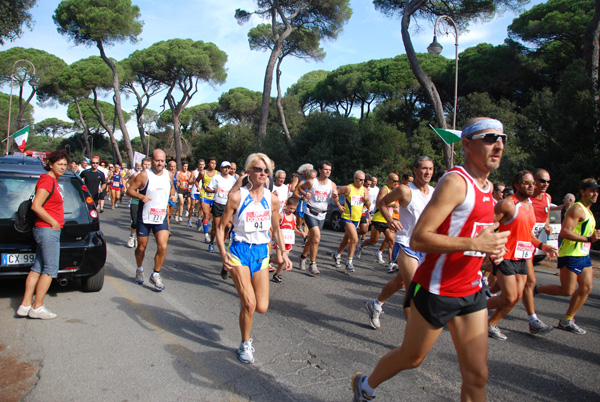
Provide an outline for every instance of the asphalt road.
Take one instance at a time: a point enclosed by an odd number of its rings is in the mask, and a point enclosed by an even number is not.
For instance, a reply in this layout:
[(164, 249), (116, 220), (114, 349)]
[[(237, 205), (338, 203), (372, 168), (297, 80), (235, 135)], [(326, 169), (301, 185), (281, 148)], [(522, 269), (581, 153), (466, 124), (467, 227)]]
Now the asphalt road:
[[(352, 277), (335, 270), (328, 255), (338, 245), (342, 234), (325, 230), (318, 260), (321, 276), (314, 278), (296, 269), (284, 273), (284, 284), (271, 283), (271, 305), (266, 315), (255, 315), (253, 333), (256, 364), (240, 364), (235, 353), (240, 341), (238, 322), (239, 302), (232, 281), (220, 279), (220, 256), (208, 252), (200, 234), (181, 223), (175, 223), (162, 276), (167, 289), (158, 293), (147, 282), (140, 286), (133, 282), (135, 263), (132, 250), (126, 247), (129, 217), (126, 207), (102, 213), (102, 228), (109, 243), (105, 286), (99, 293), (83, 293), (76, 282), (63, 287), (53, 283), (45, 304), (59, 316), (50, 322), (17, 317), (15, 313), (22, 298), (24, 281), (0, 281), (0, 401), (248, 401), (351, 401), (350, 379), (354, 371), (370, 372), (383, 354), (400, 344), (405, 326), (401, 305), (403, 290), (385, 304), (381, 330), (370, 329), (363, 302), (374, 297), (390, 278), (386, 267), (376, 264), (371, 249), (355, 262), (356, 272)], [(577, 323), (589, 332), (583, 337), (555, 329), (545, 336), (530, 336), (522, 304), (498, 325), (509, 338), (506, 342), (490, 340), (488, 361), (490, 373), (486, 396), (492, 401), (600, 401), (600, 284), (596, 278), (594, 291), (577, 317)], [(449, 332), (445, 330), (420, 368), (398, 375), (378, 388), (377, 400), (437, 401), (459, 400), (461, 378)], [(541, 295), (535, 299), (539, 318), (554, 325), (567, 308), (568, 299)], [(559, 283), (555, 271), (548, 263), (538, 270), (538, 283)], [(155, 241), (151, 239), (145, 265), (147, 275), (151, 272)], [(291, 254), (295, 263), (301, 240)]]

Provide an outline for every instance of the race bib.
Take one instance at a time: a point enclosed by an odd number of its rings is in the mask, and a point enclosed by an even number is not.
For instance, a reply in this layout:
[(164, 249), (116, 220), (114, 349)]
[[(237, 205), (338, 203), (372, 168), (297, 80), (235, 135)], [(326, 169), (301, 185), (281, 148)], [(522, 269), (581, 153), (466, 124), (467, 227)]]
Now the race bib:
[(362, 206), (364, 203), (364, 197), (359, 195), (352, 195), (351, 198), (351, 206)]
[(149, 212), (149, 216), (150, 223), (161, 223), (163, 222), (167, 212), (166, 208), (150, 208)]
[(114, 187), (118, 187), (116, 188), (120, 187), (120, 182), (118, 181), (113, 181), (113, 182), (112, 186)]
[(314, 198), (316, 202), (326, 202), (328, 197), (328, 193), (327, 191), (323, 191), (315, 190), (314, 194)]
[(182, 181), (181, 185), (182, 184), (181, 188), (182, 187), (185, 190), (187, 190), (189, 186), (189, 185), (188, 181)]
[[(475, 224), (474, 222), (472, 233), (470, 237), (472, 238), (476, 237), (486, 228), (492, 225), (492, 223), (482, 223), (476, 222)], [(485, 257), (486, 255), (487, 254), (475, 251), (465, 251), (463, 254), (467, 256), (476, 257)]]
[(522, 259), (531, 259), (533, 256), (535, 252), (535, 247), (531, 242), (521, 241), (517, 241), (516, 248), (514, 254), (515, 258)]
[(220, 199), (227, 200), (228, 198), (228, 194), (230, 191), (231, 190), (226, 190), (219, 188), (217, 195)]
[(591, 245), (591, 243), (589, 242), (585, 242), (583, 243), (582, 244), (582, 252), (586, 254), (586, 255), (590, 253)]
[(545, 223), (541, 222), (543, 223), (535, 223), (535, 224), (533, 228), (533, 233), (535, 237), (538, 237), (540, 233), (544, 230), (545, 224)]
[(244, 225), (244, 229), (246, 233), (261, 231), (267, 231), (271, 226), (271, 218), (269, 209), (262, 211), (251, 211), (246, 213)]
[(295, 233), (293, 229), (281, 229), (283, 235), (284, 243), (287, 245), (291, 245), (295, 244)]

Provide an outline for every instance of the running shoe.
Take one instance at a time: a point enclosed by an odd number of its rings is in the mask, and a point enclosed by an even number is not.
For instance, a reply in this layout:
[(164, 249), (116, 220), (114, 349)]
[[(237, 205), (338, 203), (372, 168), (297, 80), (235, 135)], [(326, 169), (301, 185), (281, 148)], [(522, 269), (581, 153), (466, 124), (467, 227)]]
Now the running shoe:
[(385, 260), (383, 259), (382, 252), (378, 250), (375, 254), (376, 260), (379, 264), (385, 264)]
[(130, 235), (127, 242), (127, 246), (130, 248), (133, 248), (135, 245), (135, 235), (131, 234), (133, 235)]
[(544, 323), (540, 320), (536, 318), (533, 322), (529, 321), (529, 332), (532, 334), (536, 334), (543, 335), (549, 332), (553, 329), (553, 327)]
[(57, 317), (57, 315), (46, 308), (45, 305), (43, 305), (37, 309), (31, 308), (29, 311), (28, 315), (30, 318), (34, 318), (46, 320), (53, 319)]
[(190, 219), (188, 219), (187, 226), (191, 228), (192, 226), (192, 220)]
[(141, 284), (145, 281), (144, 280), (143, 270), (136, 270), (136, 274), (135, 281), (136, 283)]
[(362, 258), (361, 257), (362, 249), (361, 243), (358, 243), (356, 247), (354, 257), (358, 259)]
[(369, 300), (365, 302), (365, 308), (367, 311), (369, 315), (369, 322), (372, 328), (375, 329), (379, 329), (380, 327), (380, 322), (379, 317), (382, 311), (375, 308), (375, 303), (373, 300)]
[(226, 280), (227, 279), (229, 275), (228, 271), (225, 270), (224, 267), (222, 267), (221, 272), (222, 273), (220, 273), (223, 280)]
[(252, 363), (254, 363), (253, 354), (255, 350), (252, 346), (253, 339), (249, 339), (246, 343), (242, 342), (241, 342), (240, 346), (237, 351), (238, 357), (240, 361), (247, 364)]
[(113, 210), (115, 210), (115, 206), (113, 204), (112, 209)]
[(309, 271), (310, 275), (315, 276), (320, 274), (320, 271), (318, 270), (316, 262), (314, 263), (310, 263), (309, 266)]
[(201, 232), (200, 231), (202, 227), (202, 223), (199, 219), (196, 224), (196, 228), (197, 232)]
[(339, 268), (341, 265), (341, 257), (337, 256), (336, 257), (336, 253), (332, 253), (331, 256), (335, 264), (336, 268)]
[(300, 255), (298, 258), (299, 264), (299, 269), (303, 271), (306, 271), (306, 258), (302, 259)]
[(269, 263), (268, 267), (268, 271), (270, 272), (274, 272), (276, 271), (276, 267), (274, 266), (272, 265), (274, 264)]
[(557, 328), (563, 330), (574, 333), (574, 334), (583, 335), (587, 333), (587, 331), (581, 328), (575, 324), (574, 319), (570, 320), (568, 320), (560, 319), (558, 323)]
[(208, 250), (209, 252), (214, 253), (215, 251), (213, 243), (209, 243)]
[(493, 325), (488, 327), (488, 336), (491, 338), (504, 341), (508, 339), (507, 338), (499, 329), (496, 325)]
[(394, 263), (390, 263), (388, 267), (388, 273), (393, 273), (399, 270), (398, 265), (399, 264)]
[(362, 402), (374, 400), (375, 396), (368, 396), (362, 389), (363, 380), (367, 377), (360, 372), (356, 372), (353, 376), (351, 382), (352, 382), (353, 398), (353, 402)]
[(209, 234), (205, 234), (205, 237), (204, 241), (206, 244), (210, 243), (210, 236)]
[(348, 274), (353, 273), (355, 272), (353, 264), (351, 261), (347, 261), (346, 266), (346, 273)]
[(20, 305), (16, 313), (18, 316), (22, 317), (26, 317), (28, 316), (31, 309), (32, 309), (31, 304), (30, 306), (26, 306)]
[(306, 235), (303, 239), (303, 244), (305, 245), (308, 239), (308, 238)]
[(186, 209), (184, 212), (184, 216), (187, 217), (189, 216), (189, 213)]
[(165, 287), (162, 281), (158, 272), (154, 272), (150, 277), (150, 282), (154, 284), (155, 288), (159, 290), (163, 290)]
[(279, 275), (275, 273), (272, 278), (273, 280), (273, 282), (280, 283), (284, 282), (283, 281), (281, 275)]

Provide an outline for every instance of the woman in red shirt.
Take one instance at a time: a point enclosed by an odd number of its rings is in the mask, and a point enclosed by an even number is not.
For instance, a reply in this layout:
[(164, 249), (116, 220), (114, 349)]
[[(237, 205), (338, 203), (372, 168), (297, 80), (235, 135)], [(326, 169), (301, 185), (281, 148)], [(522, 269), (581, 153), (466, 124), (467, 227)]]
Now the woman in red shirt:
[[(37, 245), (35, 261), (27, 278), (25, 292), (23, 300), (17, 311), (18, 316), (27, 316), (31, 318), (50, 319), (56, 318), (56, 314), (53, 313), (44, 306), (44, 298), (52, 282), (52, 278), (56, 278), (58, 274), (60, 251), (60, 236), (64, 223), (63, 196), (57, 179), (64, 174), (70, 161), (68, 153), (64, 150), (58, 150), (53, 152), (48, 156), (45, 168), (49, 173), (41, 175), (36, 185), (35, 194), (31, 209), (36, 213), (37, 217), (33, 231), (33, 235)], [(34, 293), (35, 291), (35, 301), (32, 302)]]

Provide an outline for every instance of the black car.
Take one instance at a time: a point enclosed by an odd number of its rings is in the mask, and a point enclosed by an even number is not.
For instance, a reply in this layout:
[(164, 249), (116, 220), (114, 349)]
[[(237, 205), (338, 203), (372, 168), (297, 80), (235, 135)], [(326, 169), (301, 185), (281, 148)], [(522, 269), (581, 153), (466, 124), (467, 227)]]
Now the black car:
[[(61, 247), (58, 280), (61, 285), (66, 285), (70, 279), (81, 279), (83, 291), (95, 292), (102, 289), (104, 281), (104, 266), (106, 259), (106, 243), (100, 228), (98, 213), (84, 183), (74, 172), (68, 170), (60, 177), (59, 182), (64, 199), (65, 224), (61, 233), (60, 246)], [(0, 278), (24, 278), (29, 272), (34, 260), (36, 249), (36, 244), (31, 233), (23, 234), (16, 231), (13, 226), (15, 214), (20, 203), (28, 199), (33, 193), (40, 174), (46, 173), (40, 160), (36, 158), (5, 156), (0, 158)]]
[[(333, 230), (342, 232), (344, 231), (344, 227), (341, 220), (341, 212), (339, 212), (338, 208), (334, 201), (330, 199), (328, 206), (327, 213), (324, 225), (329, 228)], [(340, 204), (344, 205), (344, 195), (340, 195), (339, 200)]]

